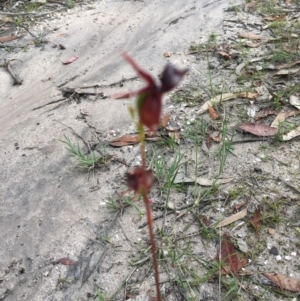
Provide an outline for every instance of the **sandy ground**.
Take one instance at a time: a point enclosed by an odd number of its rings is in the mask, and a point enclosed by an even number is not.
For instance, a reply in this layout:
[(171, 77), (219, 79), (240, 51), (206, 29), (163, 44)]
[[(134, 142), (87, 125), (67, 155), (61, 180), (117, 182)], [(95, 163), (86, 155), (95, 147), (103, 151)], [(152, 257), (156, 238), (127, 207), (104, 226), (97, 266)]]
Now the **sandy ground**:
[[(43, 33), (48, 42), (41, 48), (29, 44), (26, 52), (15, 50), (9, 53), (1, 48), (0, 59), (15, 59), (11, 66), (23, 80), (23, 85), (13, 85), (12, 79), (4, 68), (0, 68), (0, 159), (1, 165), (0, 188), (0, 300), (12, 301), (21, 300), (47, 301), (70, 300), (93, 300), (97, 287), (111, 295), (130, 272), (125, 260), (130, 246), (120, 229), (125, 227), (128, 238), (137, 236), (136, 211), (119, 225), (103, 203), (121, 187), (127, 167), (119, 163), (113, 163), (108, 167), (88, 173), (79, 170), (75, 160), (70, 158), (61, 140), (67, 134), (74, 143), (81, 142), (69, 127), (90, 143), (104, 140), (110, 131), (119, 129), (122, 134), (133, 130), (127, 108), (133, 100), (123, 101), (100, 97), (103, 93), (108, 96), (116, 91), (127, 91), (141, 85), (140, 79), (109, 87), (104, 86), (135, 76), (134, 71), (120, 58), (120, 50), (126, 50), (142, 66), (158, 75), (163, 65), (170, 61), (181, 67), (199, 67), (196, 62), (191, 62), (184, 52), (192, 41), (198, 42), (209, 33), (220, 31), (223, 9), (228, 5), (228, 1), (191, 0), (141, 1), (111, 1), (107, 0), (76, 7), (66, 12), (60, 12), (39, 20), (31, 30), (37, 35)], [(100, 93), (98, 97), (93, 96), (82, 98), (80, 102), (72, 101), (50, 103), (62, 99), (62, 92), (58, 87), (83, 87), (97, 84), (101, 87), (89, 91)], [(128, 162), (134, 160), (138, 151), (137, 147), (109, 151)], [(71, 258), (78, 263), (72, 268), (61, 265), (52, 265), (53, 261), (65, 257)], [(114, 243), (121, 246), (122, 252), (114, 251), (103, 242), (104, 235), (110, 237)], [(11, 45), (25, 45), (34, 39), (24, 30), (23, 36)], [(75, 54), (79, 57), (74, 63), (67, 65), (61, 63)], [(52, 47), (53, 43), (65, 45), (65, 50)], [(163, 57), (165, 52), (173, 52), (170, 58)], [(65, 277), (73, 284), (64, 282)]]

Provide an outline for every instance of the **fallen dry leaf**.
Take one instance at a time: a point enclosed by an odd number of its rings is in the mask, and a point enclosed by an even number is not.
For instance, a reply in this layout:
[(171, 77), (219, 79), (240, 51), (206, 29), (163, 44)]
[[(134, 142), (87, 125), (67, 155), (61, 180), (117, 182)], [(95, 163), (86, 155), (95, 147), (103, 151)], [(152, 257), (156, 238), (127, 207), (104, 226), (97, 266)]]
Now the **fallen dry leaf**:
[(295, 107), (300, 110), (300, 98), (298, 96), (292, 95), (290, 97), (290, 104), (294, 106)]
[(283, 50), (284, 50), (289, 53), (296, 54), (294, 53), (298, 53), (298, 46), (296, 45), (284, 44), (283, 46)]
[(257, 234), (259, 240), (260, 236), (260, 228), (259, 230), (260, 226), (261, 214), (261, 208), (262, 208), (260, 204), (257, 209), (256, 209), (252, 218), (250, 218), (249, 222), (251, 223), (255, 230)]
[(240, 219), (244, 218), (247, 214), (247, 207), (239, 212), (228, 217), (223, 219), (220, 223), (217, 224), (216, 228), (218, 228), (226, 226)]
[(266, 107), (268, 108), (264, 108), (262, 109), (256, 114), (255, 119), (256, 120), (263, 118), (269, 115), (273, 115), (277, 114), (276, 110), (270, 107)]
[(212, 106), (208, 105), (208, 109), (210, 117), (215, 120), (218, 119), (219, 119), (219, 115), (218, 114)]
[(6, 42), (11, 41), (18, 38), (18, 36), (14, 35), (10, 35), (12, 36), (8, 36), (0, 37), (0, 43), (2, 43)]
[(300, 280), (290, 277), (283, 275), (278, 274), (262, 273), (265, 277), (274, 283), (278, 286), (279, 286), (282, 291), (284, 289), (295, 292), (300, 292)]
[(208, 109), (208, 107), (214, 105), (212, 104), (217, 104), (223, 101), (225, 101), (233, 99), (237, 97), (237, 94), (230, 93), (227, 93), (219, 95), (215, 97), (214, 97), (208, 101), (203, 104), (198, 111), (197, 114), (200, 114), (198, 115), (205, 113)]
[(202, 223), (206, 226), (210, 226), (212, 222), (211, 221), (209, 217), (204, 215), (199, 215), (199, 218)]
[(241, 32), (243, 33), (239, 33), (239, 37), (248, 39), (253, 40), (260, 40), (261, 38), (261, 36), (251, 33), (247, 32)]
[(73, 56), (66, 61), (62, 62), (64, 65), (73, 63), (75, 61), (79, 58), (77, 57), (79, 56), (75, 55)]
[(177, 144), (180, 144), (180, 133), (178, 132), (168, 132), (168, 136), (172, 138)]
[(244, 8), (245, 12), (249, 11), (249, 9), (254, 7), (258, 2), (259, 1), (252, 1), (250, 2), (246, 4), (245, 4)]
[(271, 125), (271, 127), (278, 128), (280, 123), (284, 121), (286, 117), (286, 112), (284, 111), (282, 111), (278, 113), (276, 117), (273, 121)]
[(280, 70), (276, 73), (274, 74), (277, 76), (293, 75), (299, 72), (300, 70), (299, 68), (293, 68), (289, 69), (284, 69)]
[(222, 139), (220, 135), (216, 135), (218, 136), (211, 136), (211, 137), (214, 142), (219, 143), (223, 140)]
[(255, 99), (253, 100), (258, 99), (256, 98), (260, 95), (258, 93), (248, 92), (240, 92), (242, 93), (238, 94), (238, 97), (242, 98)]
[(250, 41), (248, 41), (244, 43), (244, 46), (252, 48), (259, 48), (257, 47), (261, 46), (262, 43), (261, 42), (257, 43), (254, 43)]
[(200, 185), (201, 186), (206, 186), (208, 187), (213, 185), (214, 184), (218, 185), (222, 184), (226, 184), (230, 182), (234, 179), (234, 177), (221, 179), (216, 180), (212, 179), (209, 179), (201, 177), (196, 177), (193, 175), (189, 176), (191, 177), (186, 177), (184, 174), (180, 173), (178, 173), (174, 181), (174, 184), (183, 183), (196, 183)]
[(139, 143), (140, 139), (139, 140), (139, 135), (126, 135), (119, 137), (109, 142), (110, 145), (116, 147), (120, 147), (129, 145), (133, 145)]
[(224, 60), (230, 60), (231, 58), (231, 57), (227, 52), (221, 51), (219, 53)]
[(229, 178), (220, 179), (216, 180), (213, 180), (205, 178), (197, 178), (192, 176), (191, 178), (193, 181), (201, 186), (207, 186), (207, 187), (211, 186), (215, 184), (215, 185), (226, 184), (230, 182), (234, 179), (233, 177)]
[(205, 143), (208, 149), (210, 149), (212, 141), (212, 139), (208, 134), (206, 137)]
[(277, 70), (278, 68), (279, 70), (291, 68), (299, 64), (300, 64), (300, 61), (299, 60), (292, 63), (288, 64), (282, 64), (277, 66)]
[(273, 127), (278, 128), (281, 122), (285, 121), (288, 117), (295, 116), (300, 114), (300, 110), (290, 110), (288, 111), (283, 111), (279, 112), (275, 119), (273, 121), (271, 125), (271, 127)]
[(276, 21), (278, 22), (286, 19), (287, 15), (285, 13), (284, 15), (272, 16), (267, 16), (262, 19), (266, 20), (271, 21)]
[(169, 121), (171, 114), (166, 114), (168, 115), (163, 116), (160, 121), (159, 127), (165, 128), (167, 125)]
[(53, 262), (55, 264), (60, 264), (58, 263), (65, 265), (74, 265), (75, 261), (70, 259), (70, 258), (65, 257), (60, 259), (59, 259)]
[(241, 125), (240, 124), (239, 128), (254, 135), (263, 137), (267, 137), (274, 136), (278, 131), (278, 129), (276, 128), (271, 127), (267, 125), (252, 123), (246, 123)]
[(288, 141), (299, 136), (300, 136), (300, 126), (295, 129), (291, 131), (287, 134), (282, 136), (282, 140), (284, 141)]
[[(249, 262), (247, 258), (243, 258), (242, 260), (238, 262), (238, 271), (248, 264), (248, 262)], [(221, 274), (225, 275), (230, 273), (230, 266), (223, 266), (221, 272)]]
[(219, 253), (219, 261), (223, 263), (225, 266), (229, 267), (229, 271), (227, 272), (231, 272), (237, 279), (238, 277), (238, 269), (239, 259), (235, 248), (228, 234), (224, 233), (222, 236), (222, 238)]

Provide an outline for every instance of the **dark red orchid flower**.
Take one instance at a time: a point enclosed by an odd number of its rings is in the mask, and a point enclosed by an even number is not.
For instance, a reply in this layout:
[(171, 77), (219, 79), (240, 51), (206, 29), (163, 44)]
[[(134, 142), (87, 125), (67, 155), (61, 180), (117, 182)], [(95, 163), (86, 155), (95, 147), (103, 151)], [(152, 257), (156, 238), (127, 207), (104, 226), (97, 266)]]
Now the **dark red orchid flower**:
[(163, 93), (170, 91), (178, 85), (187, 71), (188, 69), (179, 70), (174, 65), (168, 64), (164, 69), (161, 76), (160, 80), (160, 84), (157, 84), (151, 75), (147, 72), (139, 68), (132, 58), (127, 54), (123, 52), (123, 56), (127, 61), (147, 83), (145, 87), (139, 90), (132, 92), (123, 94), (116, 97), (117, 98), (128, 98), (132, 96), (138, 95), (137, 102), (137, 107), (139, 116), (139, 120), (140, 124), (146, 126), (153, 132), (155, 126), (159, 124), (162, 110), (162, 99)]
[[(147, 190), (145, 192), (147, 193), (150, 189), (154, 181), (154, 177), (153, 172), (151, 169), (146, 169), (145, 171), (143, 167), (136, 167), (127, 173), (127, 179), (128, 187), (134, 191), (136, 193), (140, 193), (143, 189)], [(145, 181), (144, 178), (144, 172), (145, 174)]]

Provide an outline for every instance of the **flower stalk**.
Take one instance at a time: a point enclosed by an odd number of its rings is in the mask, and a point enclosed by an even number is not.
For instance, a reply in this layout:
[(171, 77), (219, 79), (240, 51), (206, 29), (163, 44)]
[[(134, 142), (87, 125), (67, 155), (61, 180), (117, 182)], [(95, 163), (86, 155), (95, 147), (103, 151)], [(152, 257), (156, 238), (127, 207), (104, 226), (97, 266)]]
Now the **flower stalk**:
[[(160, 290), (159, 273), (158, 264), (156, 254), (156, 248), (153, 221), (153, 216), (151, 206), (152, 203), (149, 197), (149, 192), (154, 181), (153, 171), (147, 168), (145, 145), (145, 134), (144, 127), (147, 127), (151, 131), (155, 131), (160, 121), (162, 109), (162, 98), (163, 94), (176, 87), (180, 82), (188, 69), (180, 70), (169, 64), (164, 68), (159, 84), (157, 84), (151, 75), (147, 72), (138, 67), (134, 60), (127, 54), (123, 53), (124, 58), (148, 84), (144, 87), (134, 92), (119, 94), (114, 98), (128, 98), (132, 96), (137, 96), (137, 111), (139, 120), (138, 121), (137, 127), (140, 139), (140, 149), (142, 162), (141, 166), (133, 168), (131, 172), (127, 174), (127, 180), (129, 188), (133, 190), (137, 194), (141, 194), (143, 198), (146, 210), (149, 234), (154, 272), (156, 291), (156, 297), (157, 301), (162, 301)], [(131, 115), (133, 115), (133, 110), (131, 109)]]

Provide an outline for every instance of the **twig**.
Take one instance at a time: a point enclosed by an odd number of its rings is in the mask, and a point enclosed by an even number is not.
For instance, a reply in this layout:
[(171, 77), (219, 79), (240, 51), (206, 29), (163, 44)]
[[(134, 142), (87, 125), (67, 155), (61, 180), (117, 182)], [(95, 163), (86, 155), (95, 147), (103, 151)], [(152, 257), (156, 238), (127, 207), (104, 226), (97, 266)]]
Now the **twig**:
[(65, 124), (57, 120), (53, 120), (55, 121), (70, 129), (77, 138), (81, 139), (84, 144), (87, 148), (89, 150), (90, 148), (88, 144), (83, 138), (83, 137), (74, 131), (72, 127), (68, 126)]
[(104, 251), (102, 253), (98, 260), (91, 269), (89, 269), (89, 265), (91, 261), (91, 259), (94, 253), (93, 252), (91, 256), (90, 256), (88, 264), (84, 272), (81, 284), (82, 287), (84, 284), (89, 278), (96, 267), (99, 263), (101, 259), (105, 256), (105, 254), (109, 248), (107, 246)]
[(134, 244), (128, 237), (125, 231), (124, 231), (122, 223), (118, 220), (118, 222), (120, 226), (121, 231), (126, 239), (129, 243), (132, 248), (137, 249), (137, 248)]
[(55, 100), (48, 103), (40, 106), (38, 107), (33, 108), (32, 111), (40, 109), (49, 105), (57, 103), (65, 100), (67, 98), (63, 98), (61, 99)]
[(232, 141), (231, 144), (238, 144), (249, 143), (263, 141), (269, 141), (269, 139), (267, 138), (257, 138), (255, 139), (250, 139), (242, 140)]
[(24, 28), (32, 37), (37, 38), (37, 36), (30, 31), (27, 27), (21, 24), (20, 24), (17, 26)]
[(19, 45), (4, 45), (0, 44), (0, 48), (23, 48), (27, 46), (27, 44), (25, 45), (21, 45), (23, 46)]
[(23, 80), (19, 78), (19, 76), (14, 73), (10, 66), (10, 61), (12, 60), (6, 59), (5, 60), (5, 68), (9, 74), (10, 74), (14, 81), (14, 85), (16, 84), (20, 85), (22, 84)]
[(0, 12), (0, 15), (14, 16), (18, 16), (22, 15), (20, 16), (30, 15), (34, 17), (38, 17), (46, 15), (52, 12), (44, 12), (39, 14), (32, 12), (15, 12), (17, 13), (9, 12)]
[(113, 295), (108, 298), (108, 300), (113, 300), (114, 298), (119, 292), (122, 288), (128, 281), (131, 277), (133, 273), (137, 270), (138, 267), (135, 267), (123, 281), (119, 287), (113, 294)]
[(300, 190), (299, 190), (295, 187), (285, 181), (279, 177), (274, 177), (273, 175), (273, 179), (275, 179), (277, 181), (283, 182), (284, 184), (295, 192), (299, 194), (300, 194)]
[[(187, 205), (181, 206), (183, 207), (176, 208), (176, 211), (180, 211), (191, 207), (194, 206), (194, 203), (192, 203)], [(220, 198), (211, 198), (209, 199), (204, 199), (199, 203), (206, 203), (212, 201), (220, 200)], [(164, 217), (164, 213), (152, 218), (153, 220), (154, 221)], [(148, 222), (146, 222), (142, 224), (137, 228), (139, 229), (143, 228), (148, 225)], [(166, 215), (170, 215), (170, 214), (174, 213), (174, 210), (171, 210), (166, 212)], [(221, 198), (221, 200), (225, 200), (225, 198)]]
[(110, 84), (101, 84), (103, 85), (98, 84), (86, 86), (80, 87), (79, 89), (97, 88), (106, 88), (116, 86), (128, 81), (132, 81), (138, 78), (138, 76), (133, 76), (135, 77), (128, 78), (124, 78), (116, 82), (114, 82)]

